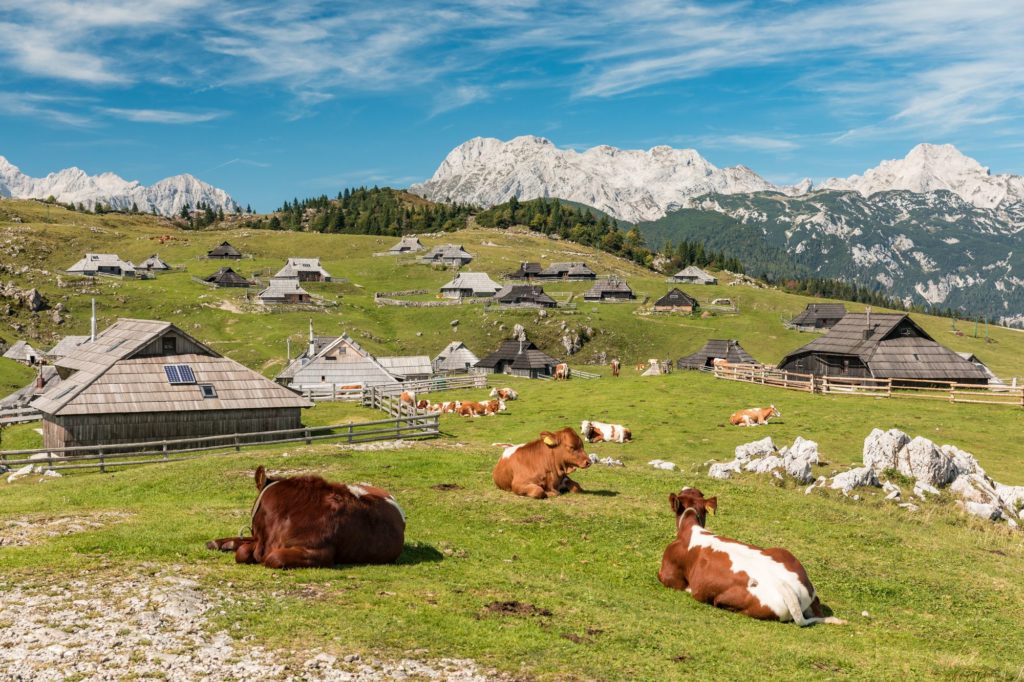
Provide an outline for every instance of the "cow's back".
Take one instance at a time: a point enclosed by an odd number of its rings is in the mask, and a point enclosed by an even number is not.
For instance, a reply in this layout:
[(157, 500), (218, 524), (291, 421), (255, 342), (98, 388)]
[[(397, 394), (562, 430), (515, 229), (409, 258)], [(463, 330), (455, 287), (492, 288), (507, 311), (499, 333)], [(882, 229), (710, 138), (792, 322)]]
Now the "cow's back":
[(492, 473), (492, 478), (496, 486), (501, 490), (511, 491), (513, 479), (517, 477), (532, 480), (543, 476), (548, 458), (547, 453), (540, 449), (545, 447), (540, 440), (529, 443), (509, 447), (504, 450)]

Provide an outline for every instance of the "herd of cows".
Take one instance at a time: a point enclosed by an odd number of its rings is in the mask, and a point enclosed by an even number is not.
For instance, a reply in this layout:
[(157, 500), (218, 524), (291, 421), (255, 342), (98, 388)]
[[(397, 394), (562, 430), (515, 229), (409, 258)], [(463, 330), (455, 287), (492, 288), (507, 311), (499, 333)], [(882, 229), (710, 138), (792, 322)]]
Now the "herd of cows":
[[(344, 564), (380, 564), (396, 562), (403, 550), (406, 515), (390, 492), (370, 485), (333, 483), (314, 475), (272, 479), (261, 465), (255, 472), (257, 496), (251, 511), (251, 535), (216, 539), (206, 543), (209, 549), (234, 552), (236, 562), (276, 568), (326, 567)], [(664, 586), (688, 592), (698, 601), (761, 619), (797, 622), (801, 626), (817, 623), (844, 624), (843, 620), (826, 615), (803, 566), (790, 552), (781, 548), (764, 549), (714, 534), (705, 529), (707, 512), (717, 510), (717, 497), (707, 498), (696, 488), (686, 487), (668, 497), (676, 522), (676, 539), (665, 548), (658, 576)], [(621, 425), (584, 420), (579, 434), (570, 427), (540, 433), (538, 439), (518, 445), (496, 444), (505, 447), (491, 475), (498, 489), (539, 500), (583, 490), (569, 475), (592, 465), (584, 442), (629, 442), (633, 433)], [(519, 398), (511, 388), (495, 388), (489, 401), (456, 401), (431, 405), (410, 393), (402, 393), (401, 401), (440, 412), (477, 416), (505, 410), (505, 401)], [(758, 426), (780, 413), (773, 407), (739, 411), (730, 420), (733, 425)]]

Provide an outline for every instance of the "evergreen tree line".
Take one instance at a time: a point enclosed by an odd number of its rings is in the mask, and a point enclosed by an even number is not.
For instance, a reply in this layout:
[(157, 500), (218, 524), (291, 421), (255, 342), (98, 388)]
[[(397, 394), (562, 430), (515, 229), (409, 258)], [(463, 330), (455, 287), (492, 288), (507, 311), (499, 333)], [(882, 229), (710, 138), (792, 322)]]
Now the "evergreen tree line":
[(469, 205), (419, 203), (390, 188), (360, 188), (346, 189), (331, 200), (327, 195), (300, 200), (285, 201), (281, 207), (268, 217), (247, 221), (246, 225), (259, 229), (312, 231), (316, 232), (399, 236), (412, 233), (452, 231), (464, 228), (473, 210)]
[(878, 285), (867, 286), (841, 280), (818, 278), (809, 278), (805, 279), (788, 279), (774, 283), (787, 291), (809, 296), (834, 299), (860, 303), (867, 305), (911, 312), (915, 312), (947, 317), (960, 317), (959, 313), (951, 308), (943, 308), (919, 304), (905, 305), (901, 299), (889, 296), (882, 291)]

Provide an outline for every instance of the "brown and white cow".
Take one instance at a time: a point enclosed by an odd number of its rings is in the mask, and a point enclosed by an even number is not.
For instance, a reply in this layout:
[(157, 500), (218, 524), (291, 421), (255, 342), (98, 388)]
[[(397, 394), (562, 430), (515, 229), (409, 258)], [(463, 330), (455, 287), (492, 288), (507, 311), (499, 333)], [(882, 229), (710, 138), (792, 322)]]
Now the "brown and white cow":
[(569, 492), (582, 492), (582, 488), (568, 476), (577, 469), (590, 467), (591, 461), (583, 447), (583, 441), (571, 427), (566, 427), (556, 432), (542, 432), (539, 438), (528, 443), (506, 447), (492, 474), (493, 480), (498, 488), (520, 495), (541, 499)]
[(610, 366), (613, 377), (619, 377), (621, 367), (619, 359), (613, 359)]
[(365, 484), (349, 485), (328, 482), (317, 475), (275, 479), (267, 476), (264, 467), (260, 465), (254, 474), (258, 494), (251, 513), (252, 536), (223, 538), (207, 542), (207, 548), (234, 552), (237, 563), (259, 563), (271, 568), (325, 567), (341, 564), (373, 564), (394, 563), (402, 552), (406, 522), (404, 513), (392, 495), (385, 490)]
[(617, 424), (610, 424), (594, 421), (584, 420), (581, 425), (581, 435), (589, 443), (610, 442), (624, 443), (632, 440), (630, 429)]
[(571, 376), (571, 371), (567, 363), (559, 363), (554, 366), (553, 380), (568, 380)]
[(492, 388), (489, 397), (496, 398), (507, 401), (518, 400), (518, 393), (510, 387), (505, 387), (503, 388)]
[(713, 368), (718, 369), (724, 369), (730, 367), (730, 363), (726, 359), (722, 358), (712, 358), (712, 364)]
[(677, 538), (665, 549), (658, 578), (666, 587), (689, 592), (697, 601), (765, 620), (793, 621), (802, 626), (818, 623), (845, 624), (845, 620), (825, 616), (820, 602), (803, 566), (789, 551), (782, 548), (765, 549), (713, 534), (705, 529), (707, 510), (717, 511), (717, 497), (706, 498), (698, 489), (688, 487), (669, 495), (670, 505), (676, 516)]
[(403, 390), (400, 395), (399, 399), (400, 403), (407, 404), (411, 406), (415, 406), (417, 402), (417, 399), (415, 391)]
[(445, 401), (438, 405), (439, 410), (442, 414), (453, 413), (457, 413), (461, 405), (461, 401)]
[(429, 401), (425, 399), (420, 399), (416, 404), (417, 409), (424, 410), (428, 409), (430, 406)]
[(768, 407), (764, 408), (751, 408), (735, 412), (731, 415), (729, 420), (731, 425), (742, 426), (747, 426), (766, 425), (771, 417), (781, 417), (781, 413), (773, 404)]

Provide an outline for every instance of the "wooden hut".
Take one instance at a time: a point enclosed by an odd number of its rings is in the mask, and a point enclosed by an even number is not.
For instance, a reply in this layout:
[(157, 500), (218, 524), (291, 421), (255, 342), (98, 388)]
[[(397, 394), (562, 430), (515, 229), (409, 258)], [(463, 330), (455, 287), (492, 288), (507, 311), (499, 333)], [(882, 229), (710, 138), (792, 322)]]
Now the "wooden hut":
[(425, 248), (418, 238), (413, 236), (401, 237), (399, 242), (390, 248), (387, 253), (390, 255), (398, 255), (419, 252)]
[(787, 323), (787, 327), (801, 331), (818, 331), (830, 329), (847, 314), (844, 304), (820, 303), (810, 303), (802, 312)]
[(219, 288), (244, 288), (252, 286), (253, 282), (245, 278), (229, 267), (223, 267), (213, 274), (207, 277), (203, 278), (204, 282), (212, 284)]
[(588, 291), (584, 293), (584, 300), (588, 302), (620, 302), (635, 299), (636, 297), (626, 282), (616, 277), (612, 277), (608, 279), (597, 281)]
[(825, 334), (787, 355), (779, 364), (780, 369), (826, 377), (877, 378), (891, 379), (898, 383), (902, 379), (932, 382), (987, 383), (988, 377), (982, 369), (936, 342), (906, 314), (880, 314), (868, 313), (848, 313)]
[(441, 287), (440, 292), (444, 297), (452, 299), (471, 298), (493, 297), (497, 291), (501, 289), (501, 285), (492, 280), (487, 273), (477, 272), (461, 272)]
[(465, 250), (462, 245), (450, 244), (447, 244), (434, 247), (425, 254), (419, 258), (419, 262), (426, 264), (441, 265), (448, 267), (460, 267), (467, 264), (473, 260), (474, 256)]
[(331, 275), (322, 266), (319, 258), (289, 258), (284, 267), (274, 275), (274, 279), (289, 279), (301, 282), (331, 282)]
[(693, 265), (690, 265), (673, 275), (670, 279), (675, 282), (702, 285), (713, 285), (717, 284), (717, 279), (705, 271)]
[(105, 254), (87, 253), (84, 257), (68, 268), (67, 273), (94, 277), (100, 275), (118, 277), (133, 278), (137, 275), (135, 267), (131, 262), (123, 260), (116, 254)]
[(685, 293), (678, 288), (673, 288), (654, 303), (653, 310), (660, 312), (680, 312), (691, 313), (698, 309), (699, 305), (698, 301)]
[(478, 370), (496, 374), (506, 374), (531, 378), (538, 378), (542, 376), (552, 376), (555, 365), (559, 364), (558, 360), (542, 352), (536, 345), (529, 341), (511, 340), (503, 341), (497, 350), (477, 362), (475, 366)]
[(4, 410), (25, 408), (29, 406), (32, 400), (41, 395), (56, 388), (62, 380), (53, 365), (41, 365), (36, 377), (28, 384), (22, 388), (0, 399), (0, 409)]
[(518, 270), (515, 271), (507, 275), (507, 279), (522, 280), (529, 280), (539, 275), (543, 269), (540, 263), (532, 262), (521, 262)]
[(543, 291), (542, 287), (531, 285), (506, 285), (495, 294), (494, 299), (499, 305), (510, 307), (520, 307), (553, 308), (557, 306), (557, 302)]
[(43, 355), (24, 340), (19, 340), (8, 349), (2, 357), (27, 365), (33, 366), (40, 362)]
[(434, 373), (466, 373), (479, 362), (479, 358), (459, 340), (447, 345), (431, 362)]
[(268, 287), (259, 292), (258, 299), (262, 304), (307, 304), (312, 302), (312, 296), (300, 286), (297, 279), (287, 279), (273, 278), (268, 282)]
[(47, 357), (51, 359), (56, 359), (64, 357), (72, 353), (79, 347), (90, 340), (90, 336), (86, 335), (70, 335), (64, 337), (46, 353)]
[(141, 263), (136, 266), (137, 270), (148, 272), (164, 272), (169, 271), (172, 269), (170, 265), (163, 260), (156, 254), (149, 257)]
[(429, 379), (433, 374), (432, 364), (429, 356), (381, 356), (376, 359), (386, 371), (400, 381), (413, 381)]
[(703, 369), (712, 368), (714, 359), (723, 359), (732, 364), (759, 364), (752, 356), (744, 350), (737, 340), (717, 339), (709, 339), (702, 348), (695, 352), (678, 360), (676, 366), (681, 369)]
[(229, 242), (225, 241), (207, 253), (207, 257), (211, 259), (229, 259), (238, 260), (242, 258), (242, 254), (239, 250), (232, 246)]
[(315, 337), (311, 329), (309, 345), (303, 354), (290, 363), (274, 380), (281, 384), (300, 390), (307, 387), (328, 385), (339, 386), (357, 386), (366, 387), (399, 384), (398, 380), (372, 355), (346, 334), (336, 337)]
[(561, 263), (553, 263), (539, 272), (536, 277), (540, 279), (551, 279), (577, 281), (586, 280), (594, 280), (597, 276), (596, 272), (587, 266), (586, 263), (578, 262), (565, 262)]
[(121, 319), (89, 342), (54, 364), (62, 380), (58, 390), (46, 392), (31, 403), (42, 413), (44, 447), (53, 448), (122, 443), (257, 432), (301, 427), (301, 408), (311, 407), (311, 403), (236, 362), (225, 357), (166, 321)]

